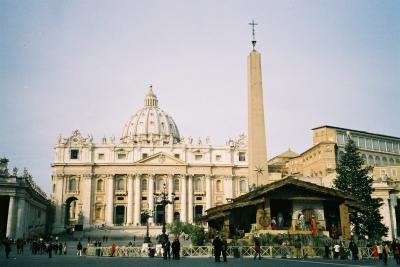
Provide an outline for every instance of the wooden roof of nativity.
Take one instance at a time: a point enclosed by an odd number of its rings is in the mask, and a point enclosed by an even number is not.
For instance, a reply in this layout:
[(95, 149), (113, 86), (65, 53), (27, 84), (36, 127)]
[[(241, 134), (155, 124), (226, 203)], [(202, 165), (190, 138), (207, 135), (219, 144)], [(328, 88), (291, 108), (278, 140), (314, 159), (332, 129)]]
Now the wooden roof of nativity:
[(230, 210), (258, 204), (265, 202), (264, 197), (274, 191), (287, 185), (291, 185), (321, 194), (321, 193), (346, 202), (350, 208), (358, 210), (363, 210), (364, 206), (355, 198), (351, 194), (335, 189), (322, 186), (301, 180), (295, 176), (290, 176), (268, 184), (257, 187), (256, 189), (234, 199), (229, 203), (217, 206), (207, 210), (207, 215), (201, 216), (200, 221), (208, 221), (219, 218), (224, 217), (229, 214)]

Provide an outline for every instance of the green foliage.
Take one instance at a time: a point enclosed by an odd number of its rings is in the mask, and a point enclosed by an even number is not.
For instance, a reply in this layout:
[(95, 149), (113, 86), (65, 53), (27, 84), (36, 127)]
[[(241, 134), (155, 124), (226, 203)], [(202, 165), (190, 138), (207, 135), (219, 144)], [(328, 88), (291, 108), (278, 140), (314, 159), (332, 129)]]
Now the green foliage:
[(183, 223), (179, 221), (176, 221), (170, 224), (166, 224), (168, 229), (170, 234), (175, 235), (180, 235), (183, 233), (188, 234), (191, 238), (192, 244), (195, 245), (202, 245), (204, 244), (205, 236), (205, 232), (204, 227), (190, 224), (191, 223)]
[(381, 221), (383, 217), (379, 214), (379, 208), (381, 205), (381, 199), (373, 199), (371, 196), (374, 189), (372, 188), (373, 178), (368, 174), (374, 169), (370, 166), (365, 166), (363, 158), (360, 155), (359, 151), (354, 142), (354, 141), (349, 138), (346, 144), (344, 154), (338, 161), (336, 169), (337, 173), (337, 177), (334, 182), (335, 188), (349, 193), (365, 205), (366, 209), (361, 212), (357, 212), (350, 213), (350, 221), (354, 227), (353, 232), (357, 235), (367, 235), (371, 238), (376, 238), (380, 239), (381, 236), (386, 236), (388, 229)]

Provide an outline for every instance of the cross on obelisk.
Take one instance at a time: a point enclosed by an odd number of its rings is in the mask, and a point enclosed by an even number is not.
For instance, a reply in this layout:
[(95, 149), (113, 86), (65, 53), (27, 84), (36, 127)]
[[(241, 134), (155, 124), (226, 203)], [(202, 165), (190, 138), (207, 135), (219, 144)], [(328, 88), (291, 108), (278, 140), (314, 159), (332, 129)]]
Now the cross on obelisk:
[(248, 24), (252, 26), (252, 33), (253, 41), (252, 39), (253, 51), (255, 48), (256, 41), (255, 36), (255, 26), (258, 25), (258, 24), (254, 22), (254, 20), (251, 21), (253, 22), (251, 22)]

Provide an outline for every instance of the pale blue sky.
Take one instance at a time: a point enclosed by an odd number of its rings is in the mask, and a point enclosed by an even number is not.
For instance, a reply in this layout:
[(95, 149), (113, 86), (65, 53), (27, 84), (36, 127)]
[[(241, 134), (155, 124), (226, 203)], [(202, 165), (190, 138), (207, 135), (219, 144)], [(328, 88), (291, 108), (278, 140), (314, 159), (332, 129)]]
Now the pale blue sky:
[(85, 136), (91, 131), (98, 142), (103, 135), (121, 135), (122, 127), (131, 114), (143, 106), (143, 99), (151, 82), (159, 99), (160, 106), (174, 118), (182, 135), (197, 137), (211, 136), (213, 145), (224, 144), (226, 139), (247, 131), (247, 101), (246, 58), (251, 49), (251, 32), (248, 22), (254, 18), (259, 25), (256, 30), (257, 48), (262, 55), (265, 109), (269, 158), (290, 147), (297, 152), (302, 152), (312, 145), (311, 128), (327, 124), (396, 136), (400, 136), (400, 1), (214, 1), (0, 1), (0, 154), (10, 158), (10, 166), (27, 167), (44, 190), (49, 191), (53, 146), (59, 133), (67, 136), (78, 127)]

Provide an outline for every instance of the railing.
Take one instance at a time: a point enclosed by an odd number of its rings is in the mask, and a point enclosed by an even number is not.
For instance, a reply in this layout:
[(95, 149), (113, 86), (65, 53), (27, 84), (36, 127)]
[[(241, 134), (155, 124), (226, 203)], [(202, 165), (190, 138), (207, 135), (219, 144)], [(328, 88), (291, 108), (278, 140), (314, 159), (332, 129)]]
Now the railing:
[[(272, 258), (285, 256), (288, 258), (295, 258), (295, 248), (292, 246), (261, 246), (261, 250), (260, 252), (262, 257)], [(214, 252), (213, 246), (190, 246), (188, 247), (181, 247), (180, 253), (182, 257), (212, 257)], [(149, 248), (117, 246), (114, 256), (121, 257), (148, 257), (149, 252)], [(235, 251), (239, 252), (240, 257), (253, 257), (255, 251), (253, 246), (229, 246), (227, 252), (227, 256), (233, 256)], [(324, 257), (325, 253), (325, 247), (313, 247), (303, 246), (301, 250), (302, 256), (310, 258), (314, 257), (319, 258)], [(111, 256), (111, 247), (94, 247), (92, 246), (87, 248), (86, 254), (89, 256)], [(368, 259), (373, 258), (373, 253), (372, 248), (364, 247), (359, 247), (359, 256), (364, 259)], [(154, 247), (150, 247), (150, 249), (155, 249), (155, 256), (162, 256), (162, 251), (158, 248)], [(329, 258), (333, 258), (331, 254)]]

